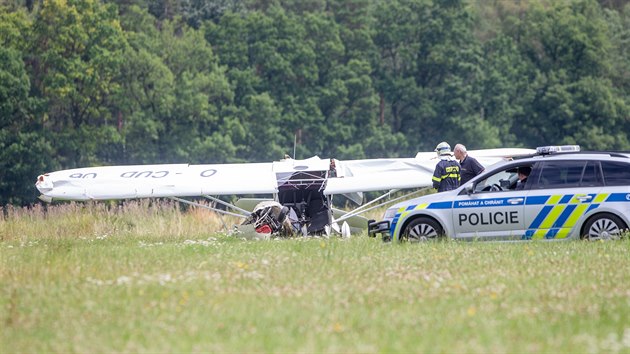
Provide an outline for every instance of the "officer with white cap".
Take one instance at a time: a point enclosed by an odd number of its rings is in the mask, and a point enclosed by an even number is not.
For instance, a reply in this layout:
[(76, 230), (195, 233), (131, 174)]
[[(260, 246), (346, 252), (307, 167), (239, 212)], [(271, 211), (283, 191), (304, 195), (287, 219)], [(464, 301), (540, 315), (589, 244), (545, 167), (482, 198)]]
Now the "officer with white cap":
[(446, 142), (440, 142), (434, 151), (436, 152), (440, 160), (436, 166), (432, 179), (434, 188), (436, 188), (438, 192), (448, 191), (459, 187), (461, 177), (460, 175), (461, 167), (458, 161), (453, 157), (450, 145)]

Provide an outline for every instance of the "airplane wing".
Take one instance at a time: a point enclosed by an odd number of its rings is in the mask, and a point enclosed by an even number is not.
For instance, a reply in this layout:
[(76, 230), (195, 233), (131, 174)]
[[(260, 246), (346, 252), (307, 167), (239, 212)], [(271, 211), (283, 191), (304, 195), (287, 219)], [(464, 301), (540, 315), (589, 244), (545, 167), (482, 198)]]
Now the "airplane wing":
[[(356, 192), (377, 191), (391, 189), (397, 189), (418, 188), (432, 186), (432, 176), (438, 160), (435, 152), (418, 152), (415, 158), (374, 159), (341, 161), (339, 165), (342, 172), (337, 176), (342, 178), (328, 178), (325, 194), (344, 194)], [(531, 155), (536, 150), (515, 148), (472, 150), (467, 153), (476, 159), (485, 167), (513, 157)]]
[(328, 178), (325, 194), (344, 194), (356, 192), (362, 192), (393, 189), (415, 188), (427, 185), (431, 185), (431, 177), (437, 161), (429, 161), (417, 160), (414, 158), (394, 158), (390, 159), (377, 159), (342, 161), (339, 164), (340, 173), (337, 178)]
[(99, 200), (156, 197), (185, 197), (209, 195), (256, 194), (270, 194), (276, 192), (276, 177), (272, 170), (272, 163), (252, 163), (250, 164), (226, 164), (204, 165), (171, 164), (167, 165), (138, 165), (80, 168), (49, 173), (39, 176), (36, 185), (42, 195), (41, 199), (49, 201), (53, 199), (72, 200)]
[(92, 167), (65, 170), (39, 175), (35, 186), (41, 193), (40, 199), (45, 201), (60, 200), (102, 200), (159, 197), (189, 197), (209, 195), (275, 194), (280, 190), (303, 189), (323, 189), (324, 183), (329, 166), (329, 160), (323, 160), (317, 157), (303, 160), (286, 159), (270, 163), (211, 164), (207, 165), (172, 164), (154, 165), (139, 165)]
[[(98, 200), (161, 197), (186, 197), (215, 195), (273, 194), (298, 190), (318, 190), (327, 195), (358, 193), (368, 191), (425, 187), (432, 184), (431, 179), (437, 160), (434, 152), (421, 153), (414, 158), (371, 159), (341, 161), (316, 157), (303, 160), (286, 159), (269, 163), (218, 164), (199, 165), (179, 164), (93, 167), (65, 170), (40, 175), (36, 183), (42, 200), (49, 201), (54, 199), (69, 200)], [(470, 151), (470, 155), (478, 159), (482, 165), (487, 166), (508, 157), (532, 154), (534, 150), (524, 149), (491, 149)], [(330, 178), (331, 165), (335, 166), (336, 178)]]

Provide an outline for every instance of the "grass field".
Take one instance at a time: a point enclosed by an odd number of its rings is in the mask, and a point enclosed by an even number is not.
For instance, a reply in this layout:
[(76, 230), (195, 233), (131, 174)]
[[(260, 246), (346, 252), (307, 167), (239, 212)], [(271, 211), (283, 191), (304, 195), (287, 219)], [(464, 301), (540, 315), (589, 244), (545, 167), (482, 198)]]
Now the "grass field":
[(307, 238), (249, 242), (218, 232), (225, 222), (229, 226), (234, 220), (222, 220), (208, 211), (183, 211), (173, 204), (139, 202), (116, 206), (101, 204), (68, 204), (42, 209), (8, 209), (0, 222), (0, 352), (103, 352), (442, 352), (505, 353), (557, 352), (630, 353), (630, 239), (611, 242), (577, 242), (477, 243), (447, 242), (420, 244), (386, 244), (361, 234), (348, 239)]

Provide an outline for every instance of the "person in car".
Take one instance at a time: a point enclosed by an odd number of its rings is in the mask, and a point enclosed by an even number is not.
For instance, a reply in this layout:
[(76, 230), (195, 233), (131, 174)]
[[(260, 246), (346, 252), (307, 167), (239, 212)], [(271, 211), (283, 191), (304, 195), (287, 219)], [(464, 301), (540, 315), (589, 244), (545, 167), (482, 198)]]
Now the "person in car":
[(531, 167), (527, 166), (522, 166), (517, 169), (518, 180), (517, 183), (515, 190), (520, 190), (524, 189), (525, 184), (531, 172)]

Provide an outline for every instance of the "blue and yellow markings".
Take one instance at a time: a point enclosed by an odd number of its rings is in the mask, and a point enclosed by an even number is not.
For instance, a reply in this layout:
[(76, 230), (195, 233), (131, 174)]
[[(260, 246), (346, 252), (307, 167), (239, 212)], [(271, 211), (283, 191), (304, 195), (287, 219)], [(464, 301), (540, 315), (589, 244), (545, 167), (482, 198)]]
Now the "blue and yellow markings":
[(550, 197), (551, 196), (529, 196), (531, 197), (527, 197), (527, 202), (526, 204), (530, 205), (534, 205), (545, 204)]
[(630, 202), (630, 193), (612, 193), (606, 200), (606, 202)]
[[(390, 226), (390, 233), (395, 236), (399, 230), (399, 221), (406, 218), (413, 210), (430, 209), (473, 208), (487, 207), (524, 205), (544, 205), (525, 232), (521, 239), (561, 239), (567, 237), (577, 222), (582, 216), (606, 202), (630, 202), (630, 193), (602, 193), (600, 194), (580, 194), (548, 195), (523, 197), (495, 198), (452, 202), (454, 201), (417, 204), (400, 208), (395, 215)], [(518, 202), (511, 204), (519, 198), (523, 198), (525, 202)]]
[(453, 205), (453, 202), (451, 201), (447, 201), (449, 202), (438, 202), (432, 203), (426, 208), (429, 209), (451, 209)]
[(577, 205), (568, 205), (561, 213), (554, 223), (553, 222), (552, 228), (558, 228), (565, 224), (569, 217), (573, 212), (576, 209)]
[(580, 218), (591, 210), (597, 208), (602, 202), (610, 200), (610, 193), (603, 193), (601, 194), (572, 194), (562, 195), (540, 196), (531, 197), (527, 198), (526, 205), (544, 205), (544, 206), (528, 227), (522, 239), (559, 239), (566, 238)]
[(428, 203), (424, 203), (422, 204), (414, 205), (410, 205), (406, 207), (400, 207), (392, 220), (392, 222), (390, 226), (390, 233), (391, 235), (395, 235), (395, 231), (397, 230), (398, 222), (401, 218), (404, 219), (410, 212), (414, 210), (418, 210), (428, 208), (426, 207), (430, 205)]
[(407, 217), (411, 212), (415, 210), (428, 209), (451, 209), (453, 205), (452, 200), (447, 202), (442, 202), (426, 203), (408, 206), (399, 208), (392, 221), (390, 228), (390, 235), (397, 235), (399, 227), (398, 221)]
[(515, 196), (517, 197), (501, 198), (478, 199), (472, 200), (462, 200), (454, 202), (453, 208), (472, 208), (489, 207), (512, 206), (523, 205), (525, 198), (524, 196)]

